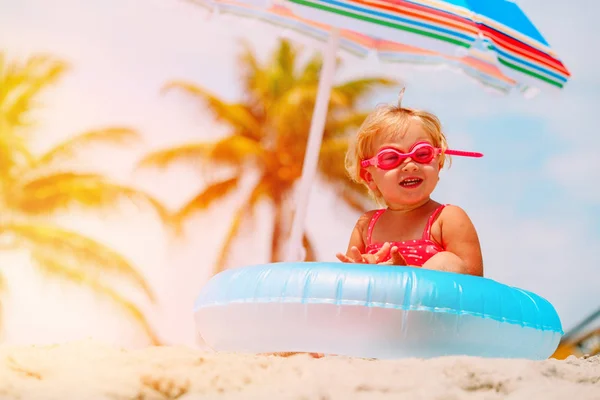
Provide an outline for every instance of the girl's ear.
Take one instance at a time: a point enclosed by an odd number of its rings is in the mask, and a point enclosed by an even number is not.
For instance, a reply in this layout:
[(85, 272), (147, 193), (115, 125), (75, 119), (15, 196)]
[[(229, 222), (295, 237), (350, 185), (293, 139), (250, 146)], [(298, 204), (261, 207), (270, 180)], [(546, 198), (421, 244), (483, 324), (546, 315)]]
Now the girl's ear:
[(373, 179), (372, 174), (365, 169), (361, 169), (361, 177), (365, 182), (367, 185), (371, 190), (376, 192), (378, 189), (376, 184), (374, 180)]
[(360, 176), (367, 184), (371, 182), (372, 181), (372, 177), (371, 173), (366, 170), (365, 168), (361, 168), (360, 172)]

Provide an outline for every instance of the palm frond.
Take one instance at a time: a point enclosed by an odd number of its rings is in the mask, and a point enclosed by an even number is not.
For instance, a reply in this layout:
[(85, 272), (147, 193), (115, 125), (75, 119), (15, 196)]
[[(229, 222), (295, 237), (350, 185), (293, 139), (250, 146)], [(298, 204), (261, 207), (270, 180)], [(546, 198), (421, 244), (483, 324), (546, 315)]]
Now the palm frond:
[(254, 208), (263, 195), (267, 194), (264, 180), (261, 179), (251, 192), (247, 200), (238, 208), (234, 214), (233, 219), (226, 236), (224, 243), (219, 251), (215, 265), (211, 275), (215, 275), (226, 269), (226, 264), (231, 247), (234, 241), (237, 237), (242, 223), (244, 219), (250, 217)]
[(0, 179), (8, 179), (14, 172), (22, 166), (31, 164), (33, 162), (34, 158), (27, 145), (25, 138), (16, 134), (13, 129), (4, 124), (0, 120)]
[(306, 64), (303, 69), (299, 77), (299, 83), (303, 84), (314, 83), (319, 81), (320, 77), (320, 72), (322, 68), (322, 58), (320, 54), (317, 54), (310, 59)]
[(271, 54), (271, 62), (266, 65), (265, 70), (267, 72), (268, 80), (267, 93), (272, 104), (276, 102), (284, 96), (296, 83), (297, 79), (295, 75), (295, 65), (298, 51), (294, 47), (288, 39), (283, 39), (279, 41), (279, 47)]
[(33, 157), (26, 143), (26, 136), (22, 128), (30, 124), (26, 117), (37, 105), (35, 101), (40, 92), (57, 81), (66, 70), (66, 64), (61, 61), (46, 55), (33, 56), (23, 62), (9, 61), (4, 53), (0, 51), (0, 177), (6, 177), (11, 174), (14, 169), (31, 162)]
[(127, 299), (109, 286), (104, 284), (97, 277), (89, 275), (86, 271), (68, 264), (61, 260), (56, 259), (52, 254), (45, 251), (33, 250), (31, 255), (36, 265), (43, 273), (56, 278), (64, 279), (73, 283), (91, 288), (98, 294), (110, 300), (121, 310), (128, 314), (139, 325), (150, 340), (153, 345), (161, 345), (160, 341), (144, 314), (137, 305)]
[(195, 196), (181, 208), (176, 212), (173, 218), (177, 231), (181, 233), (181, 224), (194, 213), (208, 208), (216, 201), (224, 198), (228, 194), (237, 188), (240, 177), (238, 175), (231, 178), (211, 184)]
[(35, 101), (40, 92), (56, 82), (66, 72), (67, 64), (51, 56), (43, 55), (38, 55), (29, 58), (23, 63), (12, 62), (7, 64), (5, 60), (2, 64), (3, 68), (0, 75), (0, 119), (9, 126), (26, 126), (31, 124), (26, 115), (36, 107)]
[(337, 137), (341, 136), (345, 134), (351, 129), (355, 129), (359, 127), (365, 120), (369, 113), (367, 112), (353, 112), (346, 115), (339, 117), (333, 118), (329, 118), (326, 123), (324, 135), (324, 140), (325, 140), (331, 137)]
[(59, 260), (64, 264), (79, 268), (93, 279), (98, 279), (107, 274), (114, 274), (127, 279), (140, 288), (151, 301), (155, 300), (154, 295), (145, 279), (124, 256), (95, 240), (86, 236), (54, 225), (39, 223), (14, 223), (0, 224), (0, 236), (7, 235), (13, 239), (17, 244), (33, 252), (41, 252), (52, 255), (54, 259)]
[(73, 157), (76, 151), (84, 147), (100, 143), (123, 145), (131, 144), (134, 140), (138, 140), (141, 138), (137, 131), (130, 128), (122, 127), (107, 127), (109, 128), (98, 129), (89, 131), (79, 134), (64, 141), (55, 146), (37, 158), (35, 162), (36, 166), (44, 166), (54, 162), (59, 161)]
[(161, 203), (152, 196), (138, 189), (128, 186), (115, 183), (101, 175), (89, 173), (68, 172), (57, 172), (35, 177), (27, 181), (17, 182), (6, 194), (6, 200), (9, 205), (24, 214), (31, 215), (41, 215), (63, 210), (75, 204), (86, 208), (97, 209), (103, 207), (111, 207), (117, 205), (122, 200), (128, 200), (140, 205), (150, 205), (164, 222), (169, 219), (169, 213)]
[(270, 60), (264, 65), (260, 65), (256, 58), (247, 45), (240, 60), (243, 70), (242, 78), (245, 86), (247, 88), (245, 96), (248, 101), (249, 108), (256, 116), (256, 120), (264, 123), (268, 117), (262, 117), (266, 113), (274, 114), (271, 109), (280, 103), (282, 98), (297, 84), (298, 80), (295, 69), (298, 51), (291, 44), (289, 40), (284, 39), (279, 41), (279, 45), (271, 55)]
[[(317, 92), (317, 82), (311, 84), (297, 85), (291, 88), (268, 110), (269, 120), (277, 136), (277, 140), (286, 145), (293, 143), (305, 147), (308, 136), (311, 120), (314, 110)], [(330, 110), (340, 109), (344, 110), (347, 109), (347, 99), (333, 91), (330, 96), (329, 105)], [(333, 114), (329, 113), (328, 118), (330, 120)]]
[(275, 67), (281, 71), (281, 75), (292, 78), (295, 78), (296, 61), (298, 53), (297, 49), (294, 47), (289, 39), (280, 39), (279, 46), (273, 54), (272, 61), (270, 65)]
[(222, 165), (228, 165), (236, 167), (241, 167), (245, 161), (264, 157), (264, 150), (259, 142), (247, 137), (234, 135), (231, 135), (219, 140), (208, 142), (197, 142), (156, 151), (147, 155), (138, 162), (138, 167), (147, 167), (154, 166), (160, 168), (164, 168), (177, 162), (186, 162), (198, 165), (205, 165), (208, 161)]
[(137, 168), (147, 168), (151, 167), (160, 168), (166, 168), (177, 163), (183, 163), (198, 164), (209, 154), (215, 143), (213, 142), (193, 142), (151, 152), (144, 156), (137, 164)]
[(245, 39), (241, 41), (243, 49), (238, 58), (238, 65), (240, 69), (241, 79), (243, 91), (243, 97), (250, 110), (257, 120), (260, 120), (264, 113), (267, 103), (266, 88), (268, 85), (268, 77), (266, 73), (262, 68), (251, 48), (249, 44)]
[(232, 135), (218, 141), (212, 149), (209, 156), (212, 161), (230, 165), (239, 166), (248, 160), (254, 160), (263, 158), (265, 156), (265, 152), (260, 143), (250, 138), (242, 136)]
[(225, 102), (207, 90), (196, 85), (190, 82), (174, 80), (164, 85), (162, 91), (164, 92), (175, 89), (182, 91), (197, 100), (199, 100), (208, 107), (217, 121), (225, 122), (236, 129), (240, 134), (251, 138), (260, 139), (262, 135), (261, 126), (254, 117), (243, 104), (234, 104)]
[[(281, 101), (277, 103), (277, 111), (272, 114), (276, 115), (281, 112), (281, 108), (285, 107), (286, 108), (292, 110), (295, 108), (302, 107), (306, 108), (310, 112), (304, 117), (310, 120), (315, 105), (318, 88), (318, 82), (312, 82), (314, 83), (298, 84), (293, 86), (282, 96)], [(332, 109), (343, 107), (348, 107), (349, 103), (346, 94), (334, 91), (332, 91), (330, 95), (329, 106)]]
[(334, 93), (341, 98), (344, 98), (348, 107), (355, 107), (358, 100), (362, 98), (379, 88), (384, 87), (389, 87), (398, 86), (398, 82), (390, 79), (379, 77), (373, 78), (364, 78), (348, 81), (333, 87), (332, 94)]

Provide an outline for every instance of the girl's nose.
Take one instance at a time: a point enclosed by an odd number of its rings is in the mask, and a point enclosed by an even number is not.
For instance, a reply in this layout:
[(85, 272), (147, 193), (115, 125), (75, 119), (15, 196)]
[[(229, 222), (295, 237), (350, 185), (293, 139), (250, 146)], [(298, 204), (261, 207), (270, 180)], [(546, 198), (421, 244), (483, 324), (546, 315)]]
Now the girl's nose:
[(402, 171), (407, 172), (413, 172), (417, 170), (418, 168), (417, 164), (416, 164), (410, 157), (405, 159), (402, 165)]

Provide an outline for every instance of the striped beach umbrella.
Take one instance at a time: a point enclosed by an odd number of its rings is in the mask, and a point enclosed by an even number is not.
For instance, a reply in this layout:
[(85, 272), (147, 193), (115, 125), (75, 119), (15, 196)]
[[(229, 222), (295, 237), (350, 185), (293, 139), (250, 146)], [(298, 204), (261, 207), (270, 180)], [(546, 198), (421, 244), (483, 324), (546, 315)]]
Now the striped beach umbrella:
[(316, 171), (335, 68), (335, 61), (339, 48), (358, 54), (374, 50), (382, 61), (439, 63), (456, 67), (487, 86), (506, 91), (516, 88), (528, 96), (546, 88), (562, 89), (570, 77), (570, 73), (535, 26), (513, 0), (192, 0), (220, 12), (236, 13), (289, 27), (327, 41), (310, 129), (301, 178), (298, 186), (295, 211), (288, 243), (287, 261), (304, 260), (302, 241), (309, 195)]
[[(448, 68), (472, 78), (478, 83), (494, 91), (505, 93), (517, 88), (517, 81), (503, 74), (487, 50), (472, 48), (466, 55), (450, 55), (398, 42), (375, 38), (349, 29), (339, 29), (339, 48), (344, 51), (360, 58), (365, 58), (372, 54), (379, 60), (386, 63), (400, 63), (418, 67), (423, 66), (431, 67)], [(220, 0), (218, 4), (218, 11), (222, 14), (229, 14), (258, 20), (285, 28), (320, 41), (327, 41), (332, 27), (326, 24), (299, 17), (288, 8), (279, 4), (274, 4), (268, 7), (260, 8), (234, 0)], [(193, 0), (191, 1), (202, 6), (209, 5), (203, 0)]]
[(562, 88), (570, 77), (570, 73), (538, 30), (514, 0), (280, 0), (295, 14), (303, 18), (328, 24), (344, 29), (351, 29), (371, 36), (411, 45), (448, 54), (455, 55), (462, 50), (470, 50), (477, 42), (481, 42), (494, 55), (503, 72), (520, 83), (536, 87), (546, 85)]

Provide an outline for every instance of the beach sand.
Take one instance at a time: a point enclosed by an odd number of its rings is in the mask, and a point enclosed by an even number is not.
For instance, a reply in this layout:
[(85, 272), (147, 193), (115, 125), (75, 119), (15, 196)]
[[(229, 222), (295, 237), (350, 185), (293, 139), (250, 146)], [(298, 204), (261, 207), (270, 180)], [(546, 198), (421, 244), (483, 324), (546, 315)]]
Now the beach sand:
[(313, 358), (304, 354), (286, 357), (238, 354), (222, 354), (181, 346), (150, 347), (141, 349), (123, 349), (92, 341), (82, 341), (52, 346), (0, 346), (0, 399), (74, 399), (151, 400), (174, 399), (313, 399), (317, 400), (350, 399), (514, 399), (532, 400), (537, 399), (600, 400), (600, 357), (537, 361), (462, 357), (444, 357), (433, 359), (409, 359), (390, 361), (355, 359), (340, 357)]

